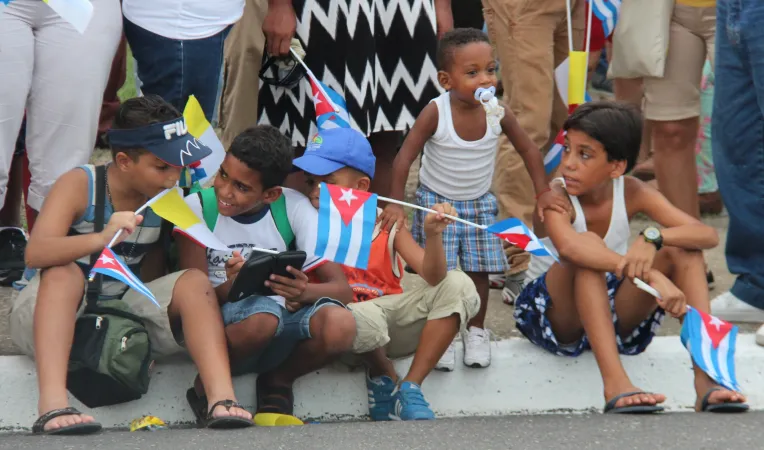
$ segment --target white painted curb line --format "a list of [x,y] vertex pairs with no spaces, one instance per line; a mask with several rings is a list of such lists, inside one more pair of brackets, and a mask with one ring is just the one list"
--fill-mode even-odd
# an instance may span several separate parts
[[[524,413],[585,412],[603,408],[602,385],[593,356],[590,352],[578,358],[557,357],[536,348],[523,339],[513,338],[492,344],[492,365],[486,369],[470,369],[461,364],[461,349],[457,350],[456,370],[451,373],[433,372],[425,382],[423,389],[437,415],[444,417],[502,415]],[[117,406],[89,410],[74,400],[73,405],[93,415],[106,427],[127,427],[131,420],[149,414],[157,416],[171,424],[195,422],[184,393],[192,384],[197,370],[185,359],[158,364],[148,393],[140,400]],[[331,367],[302,378],[295,384],[295,414],[299,417],[322,421],[364,419],[368,411],[365,379],[362,372],[349,373]],[[634,383],[645,390],[664,393],[669,397],[665,405],[669,411],[691,410],[695,401],[689,357],[677,336],[656,338],[643,355],[623,357],[624,364]],[[0,383],[3,393],[0,403],[0,430],[29,429],[37,416],[37,382],[33,362],[24,356],[0,356]],[[738,379],[748,397],[752,409],[764,409],[764,348],[756,346],[753,334],[739,335],[736,358]],[[236,394],[243,405],[254,411],[255,376],[245,376],[235,379]],[[405,374],[410,364],[410,358],[396,362],[397,372]]]

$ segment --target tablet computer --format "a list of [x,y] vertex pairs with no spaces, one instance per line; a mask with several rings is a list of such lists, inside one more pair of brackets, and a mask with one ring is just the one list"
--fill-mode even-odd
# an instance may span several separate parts
[[274,274],[294,279],[294,276],[287,271],[288,266],[301,270],[308,255],[303,251],[286,251],[276,255],[258,252],[253,252],[244,264],[235,278],[228,295],[229,301],[234,302],[255,294],[266,296],[277,295],[268,287],[264,283],[269,280],[271,275]]

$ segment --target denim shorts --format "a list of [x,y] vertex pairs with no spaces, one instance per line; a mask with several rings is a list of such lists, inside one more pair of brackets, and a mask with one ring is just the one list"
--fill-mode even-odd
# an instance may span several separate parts
[[274,369],[284,362],[300,342],[311,338],[310,329],[310,320],[320,308],[327,306],[345,307],[341,302],[328,298],[321,298],[312,305],[308,305],[295,312],[290,312],[273,299],[265,296],[254,295],[241,300],[223,305],[221,312],[225,326],[240,322],[255,314],[270,314],[276,316],[279,321],[275,335],[268,345],[260,351],[251,355],[244,361],[240,361],[232,366],[232,375],[240,375],[250,373],[264,373]]

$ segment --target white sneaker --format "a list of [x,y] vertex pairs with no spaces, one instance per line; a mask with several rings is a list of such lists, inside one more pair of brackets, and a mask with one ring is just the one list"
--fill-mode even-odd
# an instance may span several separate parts
[[453,340],[446,351],[441,357],[433,369],[440,371],[447,372],[452,372],[455,368],[455,344]]
[[711,300],[711,314],[718,317],[723,320],[733,322],[743,322],[760,323],[764,322],[764,310],[755,307],[739,299],[728,291]]
[[764,325],[763,325],[757,330],[756,335],[756,343],[761,346],[764,346]]
[[475,327],[470,327],[463,341],[465,350],[463,362],[466,366],[476,368],[484,368],[489,366],[491,361],[490,334],[488,330]]
[[489,274],[489,285],[490,289],[502,289],[505,285],[506,278],[504,274]]

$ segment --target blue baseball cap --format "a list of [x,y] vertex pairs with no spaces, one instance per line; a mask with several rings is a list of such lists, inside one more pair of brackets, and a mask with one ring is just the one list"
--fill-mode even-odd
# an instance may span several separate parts
[[187,166],[196,162],[211,154],[212,150],[207,146],[199,141],[190,134],[184,118],[179,118],[134,129],[110,129],[107,133],[107,138],[111,147],[115,149],[123,148],[127,149],[138,148],[144,148],[169,165],[179,167]]
[[318,132],[307,145],[304,155],[294,160],[293,165],[304,171],[314,175],[325,176],[345,167],[350,167],[374,178],[376,160],[370,144],[364,135],[352,128],[332,128]]

